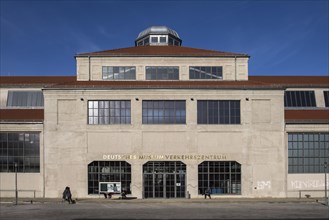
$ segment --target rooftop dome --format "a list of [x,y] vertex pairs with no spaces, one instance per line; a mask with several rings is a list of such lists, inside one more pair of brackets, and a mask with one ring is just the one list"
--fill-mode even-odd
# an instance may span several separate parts
[[135,43],[136,46],[157,45],[170,45],[181,46],[182,41],[179,36],[178,33],[174,30],[165,26],[152,26],[148,28],[139,33],[138,37],[136,38]]
[[152,26],[148,28],[139,33],[137,39],[141,38],[147,35],[154,34],[170,34],[180,39],[180,38],[177,32],[174,30],[165,26]]

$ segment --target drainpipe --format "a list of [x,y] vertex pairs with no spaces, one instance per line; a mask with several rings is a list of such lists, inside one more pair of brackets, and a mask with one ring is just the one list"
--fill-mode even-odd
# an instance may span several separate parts
[[91,81],[91,71],[90,60],[90,56],[88,56],[88,60],[89,64],[88,66],[89,70],[89,81]]
[[234,56],[235,60],[235,79],[237,82],[237,58],[238,57]]
[[[43,171],[43,198],[45,198],[46,180],[46,176],[45,159],[45,148],[46,150],[45,145],[45,119],[43,122],[43,128],[39,135],[43,134],[42,135],[42,139],[43,153],[42,167]],[[45,105],[44,108],[45,110]]]

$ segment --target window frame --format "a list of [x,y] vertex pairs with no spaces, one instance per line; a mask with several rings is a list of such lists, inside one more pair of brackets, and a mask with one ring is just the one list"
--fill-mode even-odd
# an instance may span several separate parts
[[121,188],[125,190],[127,194],[131,194],[131,188],[130,188],[132,181],[132,171],[131,164],[126,161],[91,161],[87,166],[88,172],[87,176],[88,181],[87,188],[88,195],[92,195],[99,194],[98,190],[100,182],[121,182]]
[[324,99],[325,103],[325,107],[328,108],[329,108],[329,91],[323,91]]
[[197,124],[200,125],[241,125],[241,100],[197,100]]
[[320,165],[323,164],[326,160],[329,164],[329,132],[288,132],[288,137],[287,158],[288,162],[287,164],[288,170],[288,174],[303,173],[310,173],[315,174],[324,172],[324,167]]
[[[87,105],[87,125],[131,125],[131,100],[122,99],[118,100],[88,100]],[[97,107],[93,106],[96,101],[97,103]],[[97,118],[97,122],[95,122],[95,118]],[[100,105],[105,106],[103,107],[99,107]],[[91,107],[90,103],[93,102]],[[104,122],[105,123],[100,123],[100,121]],[[126,107],[121,107],[124,105]],[[126,108],[127,103],[128,107]],[[91,114],[89,113],[94,112]],[[121,122],[126,122],[124,123]]]
[[7,96],[6,107],[9,108],[44,108],[44,99],[43,92],[40,90],[8,90]]
[[40,137],[41,132],[27,132],[29,131],[22,132],[18,132],[4,131],[0,133],[0,173],[6,173],[15,172],[14,163],[17,163],[17,172],[22,173],[40,173],[41,159],[40,161],[41,142]]
[[142,100],[142,124],[145,125],[186,125],[186,100]]
[[315,92],[314,90],[286,90],[284,94],[284,107],[287,108],[316,108],[317,106]]
[[[136,80],[136,75],[137,77],[136,70],[136,66],[102,66],[102,80],[109,81],[116,81],[125,80],[123,81],[130,80]],[[125,78],[126,75],[130,75],[131,73],[133,77],[131,78]],[[112,72],[112,74],[113,78],[110,78],[110,72]],[[114,74],[117,74],[117,77],[115,77],[116,75]],[[103,70],[106,69],[106,71]],[[117,69],[117,71],[114,70]],[[107,77],[104,76],[108,75],[107,76]],[[122,71],[123,69],[123,73]],[[129,69],[129,73],[128,71]],[[121,77],[122,76],[124,77]]]
[[[204,161],[198,164],[198,194],[204,195],[206,189],[211,188],[211,194],[220,195],[241,195],[242,191],[242,166],[239,162],[235,161]],[[233,188],[233,184],[237,185],[236,191],[232,190]],[[227,188],[227,180],[229,180],[230,185]],[[219,192],[221,188],[224,192]]]
[[[179,66],[145,66],[145,80],[156,81],[166,80],[173,81],[180,80],[180,75]],[[163,77],[166,75],[167,75],[167,77]]]
[[[223,67],[221,66],[189,66],[189,79],[192,80],[223,80]],[[213,73],[219,73],[221,74],[217,76],[216,74]],[[198,75],[197,72],[196,74],[197,70],[199,70]],[[201,72],[202,71],[205,73],[201,74]],[[200,77],[195,77],[198,76]]]
[[157,43],[155,44],[159,43],[159,37],[157,36],[153,36],[149,37],[151,38],[151,43]]

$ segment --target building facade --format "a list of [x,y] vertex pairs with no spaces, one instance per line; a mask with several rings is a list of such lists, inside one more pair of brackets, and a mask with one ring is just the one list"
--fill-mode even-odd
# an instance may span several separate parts
[[116,184],[123,191],[138,198],[200,198],[209,187],[214,197],[293,197],[299,195],[299,189],[315,196],[322,196],[324,188],[325,162],[329,163],[329,77],[309,76],[284,77],[264,76],[248,76],[248,54],[233,53],[184,47],[177,32],[167,27],[154,26],[142,31],[138,36],[133,47],[80,54],[76,54],[77,77],[1,77],[1,87],[0,192],[2,196],[13,196],[15,168],[18,172],[18,186],[20,195],[52,198],[61,197],[64,186],[69,186],[77,198],[99,197],[101,192],[111,192],[104,185]]

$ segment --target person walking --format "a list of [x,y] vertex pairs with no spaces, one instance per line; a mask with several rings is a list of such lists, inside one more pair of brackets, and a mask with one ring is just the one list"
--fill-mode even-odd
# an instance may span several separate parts
[[74,203],[72,199],[72,195],[70,189],[71,188],[67,186],[64,191],[63,194],[63,198],[64,200],[69,202],[69,204]]
[[210,200],[211,198],[211,189],[209,188],[208,187],[205,191],[205,195],[204,193],[205,197],[206,200],[207,196],[208,196]]

